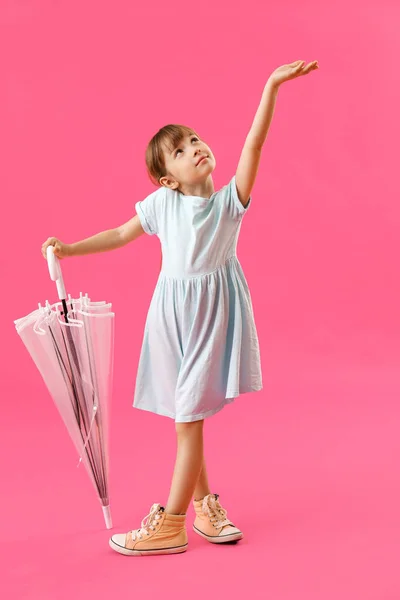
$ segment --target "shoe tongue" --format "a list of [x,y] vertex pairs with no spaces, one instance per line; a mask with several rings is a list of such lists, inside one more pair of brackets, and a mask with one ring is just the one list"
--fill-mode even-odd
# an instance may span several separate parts
[[154,504],[153,504],[150,510],[150,512],[148,516],[148,523],[150,524],[154,519],[159,512],[163,512],[164,511],[164,507],[157,503],[156,503]]

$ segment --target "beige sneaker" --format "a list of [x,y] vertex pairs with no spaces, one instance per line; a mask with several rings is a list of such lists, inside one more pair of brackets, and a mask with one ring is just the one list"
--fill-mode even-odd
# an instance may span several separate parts
[[227,517],[227,511],[223,509],[218,500],[219,494],[209,494],[199,501],[193,500],[196,516],[193,528],[195,532],[212,543],[221,543],[235,541],[239,540],[243,538],[243,534]]
[[181,553],[187,550],[188,540],[185,523],[186,515],[175,515],[165,513],[165,509],[159,504],[153,504],[149,514],[143,520],[141,524],[141,528],[127,533],[113,535],[109,542],[110,547],[114,550],[122,554],[130,556],[139,556],[161,554],[170,554]]

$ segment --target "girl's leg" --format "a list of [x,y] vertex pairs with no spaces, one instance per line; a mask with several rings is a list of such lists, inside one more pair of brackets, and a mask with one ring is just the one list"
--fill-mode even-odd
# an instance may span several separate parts
[[171,484],[170,492],[167,504],[165,508],[165,512],[171,514],[186,514],[187,510],[195,489],[202,468],[203,456],[203,428],[204,420],[187,423],[176,423],[177,443],[177,453],[175,466]]
[[210,494],[210,491],[206,466],[204,454],[203,453],[203,458],[201,471],[194,491],[194,499],[197,500],[203,499],[206,495]]

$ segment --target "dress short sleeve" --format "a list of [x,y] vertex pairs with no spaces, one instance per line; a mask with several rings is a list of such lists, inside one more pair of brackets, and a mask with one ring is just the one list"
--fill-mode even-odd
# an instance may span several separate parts
[[236,175],[234,175],[225,189],[226,196],[226,200],[229,212],[232,218],[240,219],[247,212],[252,200],[252,196],[250,195],[247,203],[245,208],[239,198],[236,185]]
[[143,200],[136,203],[134,207],[139,218],[144,231],[150,235],[159,234],[159,217],[161,209],[162,198],[165,194],[165,188],[163,187],[154,191]]

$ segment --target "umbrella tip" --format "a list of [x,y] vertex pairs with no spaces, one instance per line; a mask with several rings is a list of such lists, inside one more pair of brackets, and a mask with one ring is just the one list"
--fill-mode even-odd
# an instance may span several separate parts
[[105,506],[102,506],[103,514],[105,520],[106,526],[107,529],[111,529],[113,527],[112,523],[112,519],[109,505]]

